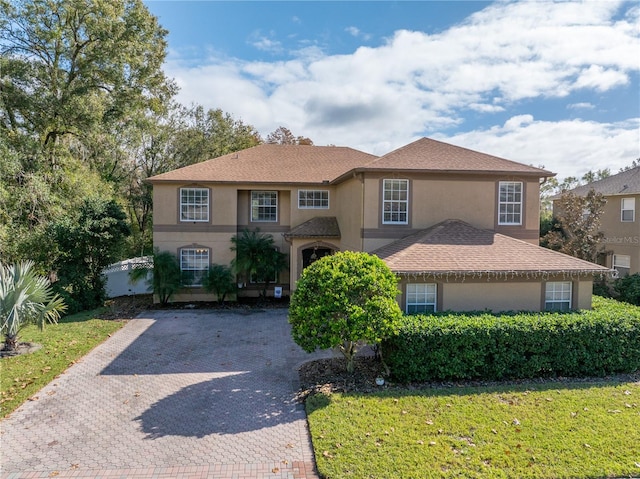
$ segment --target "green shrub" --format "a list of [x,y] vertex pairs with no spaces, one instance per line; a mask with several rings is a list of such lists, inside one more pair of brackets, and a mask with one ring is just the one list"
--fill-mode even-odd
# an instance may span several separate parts
[[614,283],[614,289],[618,295],[618,299],[625,302],[636,305],[640,305],[640,272],[635,274],[616,279]]
[[527,378],[551,376],[601,376],[612,373],[631,372],[640,369],[640,308],[594,296],[594,309],[568,313],[509,313],[497,315],[485,313],[440,313],[431,315],[405,316],[399,333],[383,342],[383,348],[394,377],[403,382],[435,380]]
[[213,264],[203,278],[202,283],[204,290],[215,293],[219,304],[223,304],[227,295],[236,292],[236,284],[234,280],[234,276],[230,268],[227,265]]
[[292,334],[294,341],[306,351],[311,352],[317,349],[339,348],[345,357],[347,370],[352,372],[354,365],[353,360],[360,342],[375,344],[397,331],[397,326],[402,316],[396,298],[398,291],[396,277],[385,263],[377,257],[366,253],[345,251],[324,257],[305,268],[297,284],[297,288],[292,296],[289,311],[289,321],[292,326]]

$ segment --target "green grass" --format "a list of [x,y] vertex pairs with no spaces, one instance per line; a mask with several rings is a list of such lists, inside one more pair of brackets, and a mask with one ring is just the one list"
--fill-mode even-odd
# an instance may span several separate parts
[[553,382],[509,386],[430,389],[415,391],[390,391],[373,394],[320,394],[307,398],[308,417],[319,473],[326,478],[412,478],[592,478],[640,476],[640,382],[611,382],[568,384]]
[[95,319],[96,315],[104,311],[100,309],[71,315],[63,318],[56,324],[46,325],[43,332],[35,326],[27,326],[19,333],[19,342],[32,342],[42,344],[43,348],[33,353],[0,359],[0,417],[4,417],[12,412],[24,402],[97,345],[104,341],[108,336],[123,326],[123,321]]

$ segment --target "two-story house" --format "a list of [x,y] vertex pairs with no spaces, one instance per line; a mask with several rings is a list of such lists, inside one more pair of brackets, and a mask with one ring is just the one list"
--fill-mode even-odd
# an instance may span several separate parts
[[[154,246],[177,254],[182,268],[197,277],[213,263],[229,264],[233,257],[231,237],[246,228],[273,235],[277,248],[289,255],[289,268],[274,283],[288,293],[295,289],[296,280],[307,265],[325,255],[344,250],[372,252],[382,258],[400,278],[400,303],[406,311],[461,310],[530,310],[588,308],[591,303],[591,287],[594,276],[609,273],[607,268],[539,247],[539,182],[552,172],[425,138],[380,157],[344,147],[331,147],[264,144],[149,178],[154,188]],[[210,300],[196,282],[175,297],[176,301]],[[240,283],[239,295],[257,294],[258,285]]]
[[605,236],[603,245],[602,264],[618,271],[619,276],[630,274],[640,273],[640,218],[635,208],[640,208],[640,167],[635,167],[600,180],[574,188],[570,192],[579,196],[585,196],[592,190],[602,194],[606,201],[601,218],[601,230]]

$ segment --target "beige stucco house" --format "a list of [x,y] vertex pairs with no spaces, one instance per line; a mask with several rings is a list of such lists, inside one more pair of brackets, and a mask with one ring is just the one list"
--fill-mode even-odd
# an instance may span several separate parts
[[[247,227],[272,235],[279,250],[288,254],[290,267],[273,283],[287,294],[293,291],[303,268],[321,256],[344,250],[373,252],[382,258],[399,275],[402,293],[398,300],[405,311],[460,310],[530,310],[588,308],[591,303],[591,287],[594,276],[607,274],[609,269],[539,247],[539,181],[554,175],[549,171],[429,139],[423,138],[380,157],[344,147],[265,144],[152,177],[154,192],[154,247],[176,253],[184,270],[193,271],[196,278],[212,264],[229,264],[233,257],[230,238]],[[196,283],[175,297],[175,301],[213,300]],[[243,281],[237,295],[257,295],[258,285]]]
[[603,213],[601,217],[601,230],[605,235],[600,262],[604,265],[618,271],[619,276],[630,274],[640,273],[640,217],[636,210],[640,205],[640,167],[635,167],[600,180],[574,188],[570,192],[579,196],[584,196],[592,190],[602,194],[606,200]]

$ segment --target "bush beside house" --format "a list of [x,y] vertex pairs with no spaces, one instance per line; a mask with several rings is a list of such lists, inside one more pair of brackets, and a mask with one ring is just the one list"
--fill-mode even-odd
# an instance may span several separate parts
[[468,314],[443,313],[430,315],[405,316],[400,333],[382,342],[387,362],[395,378],[402,382],[417,382],[431,380],[485,379],[489,380],[554,376],[601,376],[612,373],[632,372],[640,369],[640,308],[594,296],[594,309],[568,313],[519,313],[495,315],[486,313]]

